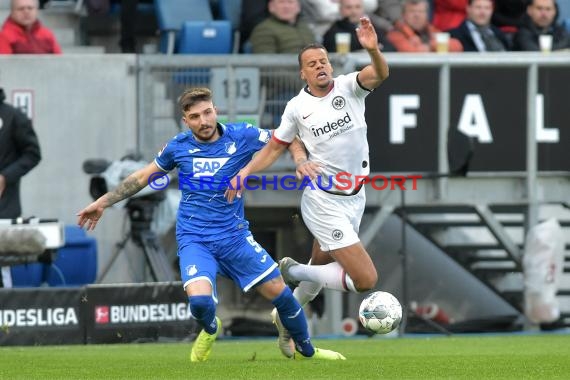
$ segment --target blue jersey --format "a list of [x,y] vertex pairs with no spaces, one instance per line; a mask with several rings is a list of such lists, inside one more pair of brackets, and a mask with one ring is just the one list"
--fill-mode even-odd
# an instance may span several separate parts
[[230,181],[251,159],[254,153],[261,149],[270,139],[272,132],[244,123],[238,124],[217,124],[221,137],[213,143],[196,141],[191,131],[181,133],[173,138],[159,153],[154,161],[163,171],[170,171],[177,167],[179,176],[179,186],[182,192],[177,217],[177,238],[179,242],[213,241],[241,234],[248,233],[248,223],[244,216],[244,202],[242,198],[237,198],[229,204],[224,195]]

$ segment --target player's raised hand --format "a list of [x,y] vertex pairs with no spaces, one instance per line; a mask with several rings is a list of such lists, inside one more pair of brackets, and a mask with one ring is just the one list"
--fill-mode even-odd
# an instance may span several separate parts
[[87,223],[87,230],[90,231],[94,230],[105,209],[98,201],[95,201],[81,211],[77,213],[78,219],[77,223],[82,229]]
[[368,50],[377,49],[378,47],[378,37],[374,27],[371,22],[369,18],[365,17],[360,17],[360,26],[356,30],[357,36],[360,43],[364,49]]

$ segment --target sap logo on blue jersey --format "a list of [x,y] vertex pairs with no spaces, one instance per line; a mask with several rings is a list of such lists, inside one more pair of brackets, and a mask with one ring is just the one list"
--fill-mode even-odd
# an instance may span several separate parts
[[229,159],[229,157],[225,158],[193,158],[193,171],[194,177],[212,176],[218,172],[226,163]]

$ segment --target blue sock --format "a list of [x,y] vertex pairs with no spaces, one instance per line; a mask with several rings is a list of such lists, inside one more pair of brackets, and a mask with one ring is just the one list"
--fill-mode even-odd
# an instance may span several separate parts
[[304,356],[310,357],[314,355],[314,348],[310,340],[306,318],[302,307],[294,297],[289,287],[285,287],[282,293],[273,300],[272,303],[276,308],[283,326],[288,330],[292,337],[297,351],[298,351]]
[[191,315],[195,318],[208,334],[214,334],[217,329],[217,325],[215,317],[216,307],[214,301],[211,296],[190,296],[189,299]]

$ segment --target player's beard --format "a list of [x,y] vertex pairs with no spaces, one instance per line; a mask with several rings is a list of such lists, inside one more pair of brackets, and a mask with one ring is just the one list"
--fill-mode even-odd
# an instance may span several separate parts
[[197,133],[194,134],[197,139],[204,142],[209,142],[215,140],[219,137],[217,127],[215,124],[214,126],[208,125],[204,125],[206,126],[201,126]]

